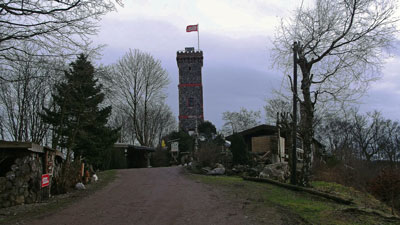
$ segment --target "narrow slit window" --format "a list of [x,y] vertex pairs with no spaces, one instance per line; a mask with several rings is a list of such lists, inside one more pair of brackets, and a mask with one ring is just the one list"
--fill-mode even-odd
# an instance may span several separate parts
[[188,99],[188,107],[194,107],[194,98],[190,97]]

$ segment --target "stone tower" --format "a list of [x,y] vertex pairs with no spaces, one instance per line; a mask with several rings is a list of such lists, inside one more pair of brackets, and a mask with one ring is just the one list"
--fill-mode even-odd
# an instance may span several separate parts
[[185,48],[185,51],[177,51],[177,63],[179,71],[179,83],[178,87],[179,91],[179,129],[188,132],[195,131],[196,127],[196,119],[198,125],[204,120],[203,109],[202,75],[203,57],[203,51],[195,51],[193,47],[189,48]]

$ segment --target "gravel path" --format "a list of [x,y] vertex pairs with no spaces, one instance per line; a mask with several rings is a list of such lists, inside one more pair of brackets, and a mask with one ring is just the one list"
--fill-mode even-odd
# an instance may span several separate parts
[[67,225],[82,224],[87,225],[94,224],[98,225],[105,224],[109,225],[114,224],[156,225],[159,224],[165,225],[172,224],[197,224],[202,225],[215,224],[222,225],[227,224],[231,225],[236,224],[251,224],[243,212],[242,205],[237,202],[230,201],[223,197],[223,194],[209,186],[197,182],[188,178],[182,173],[182,167],[169,167],[165,168],[134,169],[119,170],[116,180],[103,189],[89,196],[50,216],[29,222],[23,224],[46,225],[63,224]]

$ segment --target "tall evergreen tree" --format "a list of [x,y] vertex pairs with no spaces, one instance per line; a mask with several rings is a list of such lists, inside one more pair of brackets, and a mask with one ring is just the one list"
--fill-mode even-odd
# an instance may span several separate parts
[[88,162],[99,168],[106,168],[109,162],[111,152],[111,148],[117,139],[118,133],[118,129],[112,129],[107,126],[108,119],[111,113],[111,106],[105,107],[101,107],[105,95],[101,92],[102,86],[94,76],[94,68],[85,55],[81,54],[76,61],[71,63],[69,71],[65,71],[65,81],[60,83],[55,86],[55,93],[52,95],[54,103],[53,107],[45,109],[45,114],[42,115],[46,122],[52,125],[54,133],[53,140],[53,147],[60,147],[67,150],[67,164],[70,160],[71,154],[76,158],[82,157]]

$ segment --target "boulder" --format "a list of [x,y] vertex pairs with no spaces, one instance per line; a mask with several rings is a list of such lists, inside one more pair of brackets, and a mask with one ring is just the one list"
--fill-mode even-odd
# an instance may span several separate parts
[[6,183],[6,190],[10,190],[13,189],[13,186],[12,182],[8,181]]
[[215,168],[224,168],[225,170],[225,168],[222,164],[216,163]]
[[16,197],[15,202],[17,205],[22,204],[25,202],[25,199],[23,195],[20,195]]
[[28,164],[24,164],[21,168],[22,174],[26,174],[29,173],[31,168],[30,167]]
[[247,171],[247,167],[243,165],[236,165],[232,168],[232,172],[237,173],[237,174],[245,172],[246,169]]
[[203,166],[202,171],[207,174],[208,173],[212,170],[210,167],[204,167]]
[[80,182],[75,185],[75,189],[80,190],[85,190],[86,189],[84,184]]
[[225,169],[223,165],[221,164],[219,164],[217,163],[215,168],[211,170],[208,173],[207,171],[207,175],[221,175],[225,174]]
[[27,197],[25,200],[26,203],[29,204],[33,203],[34,202],[31,197]]
[[97,182],[98,180],[98,176],[95,174],[94,173],[91,179],[92,182]]
[[11,205],[10,201],[4,201],[2,205],[0,206],[7,208],[5,207],[10,207]]
[[6,178],[11,181],[14,180],[16,175],[15,174],[13,171],[10,171],[6,173]]
[[24,195],[25,189],[23,188],[18,188],[18,192],[16,192],[20,195]]
[[247,175],[252,177],[256,177],[260,172],[257,168],[250,168],[246,170]]
[[214,168],[214,169],[208,172],[207,175],[223,175],[225,172],[225,168]]
[[15,171],[19,169],[19,166],[17,164],[13,164],[11,167],[11,170],[15,172]]
[[15,180],[15,186],[18,188],[23,186],[24,184],[25,183],[23,178],[21,177],[17,177]]
[[280,182],[284,182],[289,178],[290,174],[288,164],[285,162],[281,162],[283,163],[278,163],[266,165],[259,175],[260,178],[268,178],[280,181]]

